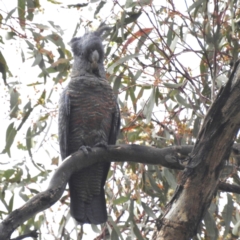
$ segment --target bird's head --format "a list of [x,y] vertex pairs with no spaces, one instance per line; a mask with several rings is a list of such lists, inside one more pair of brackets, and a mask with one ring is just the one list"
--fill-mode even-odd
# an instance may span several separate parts
[[102,42],[102,36],[105,31],[110,30],[110,29],[111,28],[104,24],[101,24],[97,30],[93,32],[89,32],[85,33],[82,37],[73,38],[70,43],[70,45],[72,49],[74,56],[76,62],[77,59],[78,64],[82,65],[83,64],[85,65],[85,69],[87,69],[87,72],[93,72],[99,69],[100,65],[103,65],[104,54],[104,50]]

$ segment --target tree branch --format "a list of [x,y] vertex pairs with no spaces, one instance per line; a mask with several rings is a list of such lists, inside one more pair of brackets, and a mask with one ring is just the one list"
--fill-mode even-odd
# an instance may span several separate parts
[[[184,168],[176,161],[177,153],[177,148],[180,152],[183,147],[171,147],[163,149],[159,149],[152,147],[133,145],[122,145],[118,146],[114,145],[112,146],[108,146],[108,150],[100,148],[93,148],[93,151],[86,156],[82,151],[79,151],[66,158],[58,168],[52,178],[47,189],[32,198],[20,208],[14,211],[1,222],[0,227],[0,240],[5,240],[9,239],[13,231],[24,222],[34,215],[48,208],[56,202],[62,195],[66,187],[66,185],[71,175],[75,172],[92,165],[97,162],[108,162],[112,161],[117,162],[122,162],[126,161],[133,162],[137,162],[153,164],[160,164],[169,168],[182,169]],[[186,149],[190,149],[187,145]]]
[[[93,148],[87,157],[82,151],[79,151],[66,158],[54,173],[47,189],[33,197],[20,208],[14,211],[0,223],[0,240],[5,240],[9,239],[13,231],[24,222],[36,214],[48,208],[60,199],[65,189],[67,183],[71,175],[75,172],[92,165],[97,162],[134,162],[161,165],[168,168],[183,170],[184,167],[180,164],[177,159],[179,155],[187,156],[192,150],[194,146],[176,146],[160,149],[152,147],[133,145],[113,145],[108,147],[107,151],[102,148]],[[223,183],[219,183],[219,189],[226,191],[230,190],[234,188],[234,191],[240,193],[240,187],[237,186],[233,187],[229,184]]]

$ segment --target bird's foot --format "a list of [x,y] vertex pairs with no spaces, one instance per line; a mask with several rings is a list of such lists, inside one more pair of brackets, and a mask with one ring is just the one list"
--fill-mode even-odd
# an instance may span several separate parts
[[106,151],[108,148],[108,144],[105,142],[100,142],[96,144],[95,143],[94,147],[101,147],[105,149]]
[[92,148],[90,146],[86,146],[84,145],[80,147],[79,150],[82,150],[85,155],[88,155],[89,152],[92,152]]

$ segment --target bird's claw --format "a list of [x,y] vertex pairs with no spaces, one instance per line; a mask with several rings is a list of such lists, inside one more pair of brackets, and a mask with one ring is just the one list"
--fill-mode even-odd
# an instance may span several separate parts
[[92,152],[92,148],[90,146],[86,146],[84,145],[80,147],[79,150],[82,150],[85,155],[88,155],[89,152]]
[[108,148],[108,144],[104,142],[100,142],[96,144],[95,143],[94,147],[101,147],[105,149],[106,151]]

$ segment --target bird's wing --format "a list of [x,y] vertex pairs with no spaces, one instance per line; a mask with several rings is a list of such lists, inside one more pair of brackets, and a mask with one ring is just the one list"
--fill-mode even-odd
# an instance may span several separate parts
[[108,144],[115,144],[116,142],[120,127],[120,113],[119,106],[117,102],[117,101],[116,99],[116,104],[115,111],[112,116],[112,121],[111,128],[109,136]]
[[69,89],[65,88],[62,93],[60,98],[59,105],[59,117],[58,119],[59,123],[59,127],[58,131],[59,137],[60,151],[62,159],[63,161],[68,155],[68,141],[69,127],[70,109],[70,99],[68,94],[68,90]]

